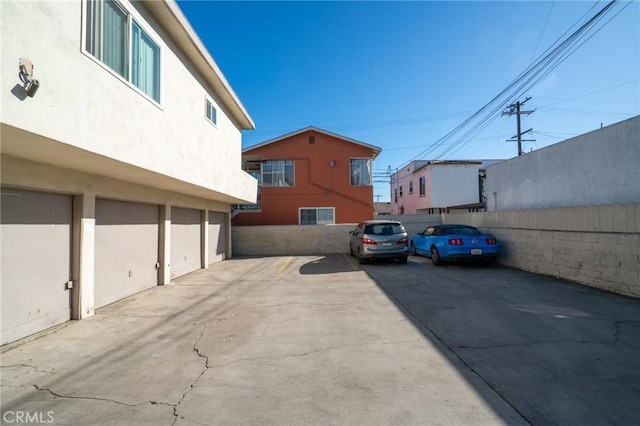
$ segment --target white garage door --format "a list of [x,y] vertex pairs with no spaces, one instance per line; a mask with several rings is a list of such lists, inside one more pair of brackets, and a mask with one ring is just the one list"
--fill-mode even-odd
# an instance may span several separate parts
[[225,252],[226,250],[226,215],[222,213],[210,211],[208,218],[209,225],[208,228],[208,264],[224,260],[226,256]]
[[173,207],[171,214],[171,276],[172,279],[196,270],[201,268],[201,214],[199,210]]
[[72,196],[2,188],[0,229],[1,235],[1,296],[2,344],[13,341],[69,320],[71,312],[71,292],[64,287],[70,279],[71,266]]
[[98,308],[157,285],[158,281],[158,271],[156,267],[159,257],[159,206],[154,205],[108,200],[96,199],[95,255],[95,307]]

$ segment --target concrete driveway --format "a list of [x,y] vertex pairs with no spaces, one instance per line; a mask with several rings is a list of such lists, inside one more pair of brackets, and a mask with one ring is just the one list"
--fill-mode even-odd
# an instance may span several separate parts
[[628,424],[640,422],[640,301],[495,266],[486,268],[453,266],[436,268],[423,258],[411,258],[407,265],[384,263],[361,266],[345,255],[233,259],[176,280],[173,285],[155,288],[99,311],[95,317],[71,323],[30,340],[2,348],[2,423],[41,423],[79,425],[96,424],[130,425],[305,424],[424,424],[432,425],[530,424]]
[[640,300],[616,295],[576,284],[498,266],[452,265],[437,268],[425,257],[412,257],[406,268],[389,264],[369,265],[364,268],[403,310],[416,326],[426,329],[425,336],[444,345],[446,353],[459,360],[528,422],[537,425],[625,425],[640,424]]

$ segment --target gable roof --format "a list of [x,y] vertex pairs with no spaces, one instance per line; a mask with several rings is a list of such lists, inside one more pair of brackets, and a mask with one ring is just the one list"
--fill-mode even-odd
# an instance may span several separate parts
[[347,137],[330,132],[313,126],[308,126],[308,127],[286,134],[246,148],[242,150],[243,154],[247,152],[270,144],[275,143],[293,136],[304,133],[308,131],[311,131],[324,134],[330,136],[361,146],[371,149],[373,152],[372,159],[374,159],[378,156],[382,149],[379,147],[372,145]]

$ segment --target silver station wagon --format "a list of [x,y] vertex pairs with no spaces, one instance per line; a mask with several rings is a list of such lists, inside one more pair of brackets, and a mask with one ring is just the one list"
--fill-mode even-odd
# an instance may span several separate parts
[[384,220],[370,220],[358,224],[351,234],[349,247],[351,256],[355,255],[360,263],[362,264],[374,259],[389,258],[397,259],[402,264],[407,263],[409,253],[408,242],[408,236],[402,224],[398,221]]

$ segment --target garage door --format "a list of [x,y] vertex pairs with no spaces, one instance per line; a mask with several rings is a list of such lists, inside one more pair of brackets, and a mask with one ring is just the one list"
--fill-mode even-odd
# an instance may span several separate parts
[[173,207],[171,214],[171,278],[178,277],[201,268],[201,214],[199,210]]
[[208,264],[224,260],[226,256],[225,254],[226,248],[226,215],[222,213],[210,211],[208,218],[209,223],[208,228]]
[[71,252],[72,196],[9,189],[3,188],[1,199],[1,215],[0,224],[2,254],[1,259],[1,296],[2,344],[7,343],[69,320],[71,312],[71,292],[64,287],[71,277]]
[[99,199],[96,202],[95,255],[95,308],[101,307],[154,286],[158,284],[158,273],[157,268],[159,245],[159,206],[154,205]]

